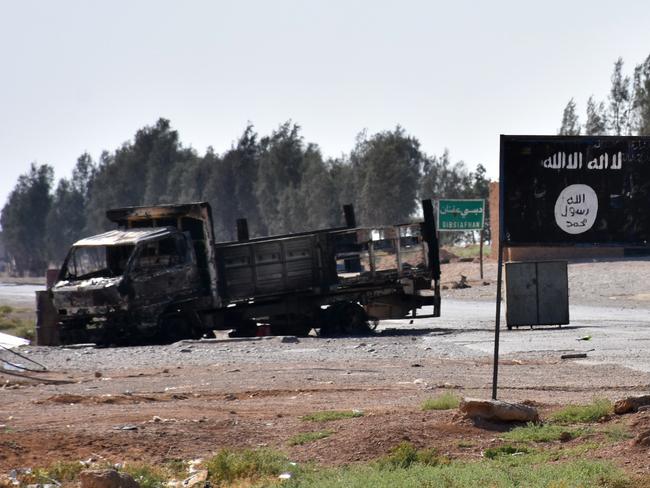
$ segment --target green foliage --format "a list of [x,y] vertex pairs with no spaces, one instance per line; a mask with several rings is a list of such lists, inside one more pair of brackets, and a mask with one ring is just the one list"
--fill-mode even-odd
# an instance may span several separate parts
[[[446,247],[447,250],[460,258],[478,258],[480,254],[480,246],[477,244],[471,244],[473,245],[461,246],[452,246]],[[484,245],[483,250],[483,254],[484,258],[490,255],[491,251],[491,247],[488,245]]]
[[389,454],[377,460],[377,466],[381,469],[386,469],[390,470],[410,468],[412,465],[417,464],[428,466],[436,466],[450,462],[445,458],[440,457],[435,449],[430,449],[418,450],[409,442],[403,441],[392,449]]
[[162,467],[152,465],[143,463],[128,463],[123,467],[122,471],[132,476],[141,488],[163,488],[171,475],[170,471]]
[[34,469],[29,473],[22,474],[19,478],[22,487],[31,484],[61,484],[69,484],[75,481],[80,472],[86,467],[78,461],[57,461],[47,467]]
[[357,143],[350,156],[351,162],[354,170],[357,214],[362,225],[381,225],[408,221],[415,209],[419,178],[425,161],[425,156],[420,150],[419,140],[406,134],[402,127],[398,126],[392,131],[384,131],[369,137],[364,131],[357,136]]
[[8,334],[27,339],[33,340],[35,336],[35,327],[34,320],[31,318],[32,312],[25,312],[7,305],[2,305],[0,308],[0,331]]
[[580,135],[580,130],[581,130],[578,116],[576,112],[576,103],[572,97],[567,104],[564,110],[563,114],[561,127],[558,131],[558,135]]
[[625,426],[618,424],[608,425],[599,430],[606,436],[606,438],[613,442],[618,442],[626,440],[632,438],[633,436]]
[[13,258],[17,273],[41,273],[45,268],[47,261],[45,232],[46,220],[52,201],[50,193],[53,177],[53,169],[47,165],[38,166],[32,162],[29,172],[20,176],[15,188],[10,194],[0,216],[0,224],[3,230],[2,236],[7,253]]
[[[281,486],[293,488],[337,488],[343,486],[347,488],[410,488],[415,486],[426,488],[465,488],[484,487],[513,488],[517,487],[536,488],[599,487],[617,488],[629,485],[630,481],[619,468],[608,462],[574,460],[557,463],[536,463],[534,459],[524,454],[517,456],[500,456],[495,459],[478,462],[468,462],[458,461],[433,466],[414,463],[407,468],[383,469],[377,464],[310,471],[302,473]],[[505,461],[511,459],[518,459],[518,464],[512,465]]]
[[208,480],[220,486],[242,480],[254,481],[269,477],[276,477],[284,471],[295,471],[296,468],[292,465],[284,454],[268,449],[253,450],[247,449],[238,451],[227,449],[223,449],[205,463],[208,473]]
[[607,399],[594,399],[591,404],[583,405],[570,405],[556,412],[551,416],[551,420],[558,423],[568,424],[575,423],[585,423],[596,422],[605,417],[613,413],[613,404]]
[[507,456],[525,454],[530,452],[527,448],[508,445],[504,445],[506,446],[501,446],[492,448],[488,448],[484,450],[484,456],[488,459],[495,459],[501,456]]
[[458,408],[460,402],[460,398],[452,393],[446,392],[434,398],[430,398],[425,400],[421,405],[421,409],[425,411],[430,410],[445,410]]
[[364,413],[353,409],[353,411],[327,411],[317,412],[303,416],[301,419],[305,421],[322,422],[334,421],[337,420],[362,417]]
[[269,135],[260,137],[249,123],[232,148],[219,155],[211,146],[202,156],[181,144],[179,135],[168,120],[163,118],[137,131],[133,139],[112,151],[103,151],[96,163],[87,153],[80,156],[70,178],[63,178],[52,188],[52,168],[33,165],[29,173],[21,177],[2,211],[2,224],[7,250],[19,271],[42,275],[48,263],[60,265],[70,244],[83,236],[102,232],[114,226],[104,217],[108,208],[174,202],[207,201],[212,205],[215,233],[218,242],[235,239],[235,221],[240,218],[247,218],[251,237],[341,226],[343,222],[342,204],[355,203],[359,225],[402,223],[413,219],[419,210],[415,199],[459,196],[485,198],[488,193],[488,180],[481,165],[469,173],[463,162],[450,166],[447,152],[441,159],[428,157],[421,151],[419,141],[400,127],[371,135],[361,132],[352,151],[335,160],[324,160],[318,145],[304,141],[300,126],[290,121],[283,123]]
[[300,433],[293,436],[288,440],[288,445],[301,445],[313,442],[317,440],[329,437],[334,431],[328,430],[324,431],[310,432]]
[[573,429],[564,427],[559,425],[549,424],[541,424],[529,423],[525,426],[517,427],[500,435],[501,439],[514,442],[548,442],[560,440],[568,440],[576,438],[584,434],[586,429]]

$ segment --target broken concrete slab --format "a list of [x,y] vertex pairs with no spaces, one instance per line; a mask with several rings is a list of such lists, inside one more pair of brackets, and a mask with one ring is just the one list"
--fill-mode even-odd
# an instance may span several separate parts
[[460,404],[459,409],[467,418],[493,420],[508,422],[535,422],[539,420],[538,410],[533,407],[519,403],[513,403],[495,400],[487,400],[468,398],[464,398]]
[[642,395],[638,396],[633,396],[622,399],[615,402],[614,408],[614,412],[619,415],[638,411],[640,407],[649,406],[650,404],[650,395]]

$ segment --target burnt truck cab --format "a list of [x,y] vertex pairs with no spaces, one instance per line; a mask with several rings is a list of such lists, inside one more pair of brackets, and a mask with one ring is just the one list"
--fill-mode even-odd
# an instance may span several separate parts
[[80,240],[72,246],[61,269],[56,283],[51,290],[53,302],[58,312],[62,344],[89,341],[101,343],[114,342],[117,337],[127,342],[135,336],[154,339],[172,330],[184,336],[193,335],[190,331],[180,329],[192,324],[179,324],[182,308],[201,294],[202,284],[190,235],[173,227],[151,227],[145,228],[118,229]]

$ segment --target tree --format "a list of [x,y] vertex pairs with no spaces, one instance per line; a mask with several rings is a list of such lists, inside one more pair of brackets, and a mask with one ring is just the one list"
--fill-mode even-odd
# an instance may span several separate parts
[[636,67],[634,72],[633,97],[633,107],[635,123],[635,128],[638,135],[650,135],[650,56],[648,56],[644,62]]
[[587,117],[585,125],[585,135],[607,135],[607,116],[604,105],[602,101],[598,104],[594,101],[594,97],[590,96],[587,102]]
[[622,75],[623,61],[621,57],[614,63],[614,70],[611,79],[612,84],[609,96],[609,112],[608,119],[610,123],[610,128],[615,135],[628,135],[631,133],[630,114],[630,78]]
[[264,224],[271,235],[290,231],[291,219],[285,215],[281,215],[280,203],[281,195],[283,200],[283,210],[287,209],[289,199],[299,205],[297,195],[292,195],[299,186],[304,166],[303,156],[304,149],[303,140],[299,133],[301,127],[288,121],[283,124],[268,137],[263,138],[260,143],[260,155],[255,192],[259,205],[259,210]]
[[356,200],[360,222],[364,225],[376,225],[408,221],[415,211],[419,175],[425,159],[420,149],[419,140],[406,134],[402,127],[398,126],[392,131],[380,132],[369,138],[364,132],[358,136],[356,145],[350,156],[355,174]]
[[577,113],[576,112],[576,106],[575,102],[573,98],[571,98],[564,109],[561,126],[557,133],[560,135],[580,135],[580,126]]
[[43,274],[47,265],[47,256],[45,235],[46,221],[51,204],[50,192],[53,178],[53,169],[48,165],[37,165],[32,163],[29,172],[20,176],[16,185],[2,210],[0,221],[3,231],[3,237],[7,251],[15,264],[16,271],[21,274],[27,272],[37,274]]

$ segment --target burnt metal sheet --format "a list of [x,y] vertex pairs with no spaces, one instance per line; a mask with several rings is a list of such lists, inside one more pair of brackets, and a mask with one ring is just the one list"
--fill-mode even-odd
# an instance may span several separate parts
[[110,231],[100,234],[82,239],[74,243],[74,246],[100,246],[123,245],[135,244],[142,241],[161,237],[171,233],[168,228],[135,228],[137,229],[115,230]]

